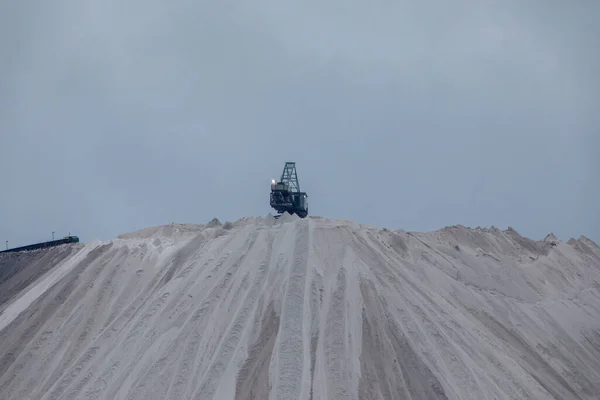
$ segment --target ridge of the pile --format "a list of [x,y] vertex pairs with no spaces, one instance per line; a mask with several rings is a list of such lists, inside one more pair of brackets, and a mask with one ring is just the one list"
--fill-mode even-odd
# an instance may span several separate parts
[[[359,222],[342,218],[331,218],[319,216],[309,216],[305,218],[315,224],[336,225],[341,225],[356,229],[363,229],[375,231],[399,233],[417,235],[464,234],[472,235],[479,234],[504,235],[516,240],[534,243],[542,245],[546,244],[554,246],[560,243],[566,243],[570,245],[576,245],[581,244],[600,248],[597,243],[582,234],[577,238],[572,237],[567,240],[561,240],[552,232],[548,233],[544,238],[536,239],[521,235],[515,228],[509,226],[504,230],[493,225],[473,227],[461,224],[448,225],[435,230],[408,230],[400,228],[392,228]],[[217,216],[205,223],[171,223],[153,226],[119,234],[115,239],[148,239],[159,236],[174,236],[190,234],[197,234],[203,231],[212,230],[218,236],[228,231],[234,231],[252,225],[259,227],[275,227],[290,223],[297,223],[305,220],[297,216],[284,213],[278,218],[271,214],[260,216],[245,216],[233,221],[222,222]]]

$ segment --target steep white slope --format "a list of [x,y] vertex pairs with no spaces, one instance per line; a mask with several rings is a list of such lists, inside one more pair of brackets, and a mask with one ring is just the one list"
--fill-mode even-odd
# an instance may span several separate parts
[[49,249],[15,253],[4,253],[0,254],[0,316],[2,311],[13,298],[30,285],[55,266],[81,248],[83,245],[78,243],[65,246],[60,246]]
[[600,248],[584,237],[564,243],[551,236],[542,241],[527,240],[511,229],[504,231],[452,227],[429,233],[394,232],[347,222],[314,218],[300,219],[289,217],[276,221],[271,218],[247,218],[227,227],[215,222],[207,225],[171,225],[123,235],[113,241],[88,245],[24,291],[0,316],[0,397],[4,399],[518,399],[593,399],[600,393]]

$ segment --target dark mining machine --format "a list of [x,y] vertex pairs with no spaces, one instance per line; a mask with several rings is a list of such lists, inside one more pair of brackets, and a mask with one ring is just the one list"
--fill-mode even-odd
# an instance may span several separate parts
[[295,214],[304,219],[308,214],[308,195],[300,190],[296,169],[295,162],[286,162],[280,179],[277,183],[274,179],[271,182],[270,206],[276,210],[278,214],[275,218],[279,217],[284,213]]

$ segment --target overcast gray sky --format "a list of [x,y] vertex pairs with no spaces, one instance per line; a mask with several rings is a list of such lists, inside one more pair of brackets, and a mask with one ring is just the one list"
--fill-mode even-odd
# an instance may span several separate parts
[[345,219],[395,229],[427,231],[452,225],[513,227],[523,235],[539,240],[551,231],[564,240],[584,234],[600,244],[600,59],[598,51],[600,3],[596,1],[347,1],[327,0],[235,2],[231,1],[121,0],[90,2],[58,0],[53,2],[33,1],[0,2],[0,241],[12,247],[71,233],[86,241],[111,238],[121,233],[170,222],[203,223],[216,216],[223,221],[272,213],[268,203],[270,179],[279,177],[286,161],[296,161],[301,188],[309,193],[310,214]]

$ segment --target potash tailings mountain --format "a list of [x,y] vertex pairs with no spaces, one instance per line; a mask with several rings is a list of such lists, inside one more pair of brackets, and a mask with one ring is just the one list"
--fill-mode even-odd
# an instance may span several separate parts
[[585,237],[564,242],[551,235],[540,241],[528,240],[513,230],[473,229],[457,226],[426,233],[387,230],[320,218],[299,219],[287,215],[277,220],[271,217],[247,218],[231,224],[167,225],[120,236],[115,240],[0,256],[1,290],[6,293],[0,300],[0,399],[517,399],[597,399],[600,392],[600,247]]

